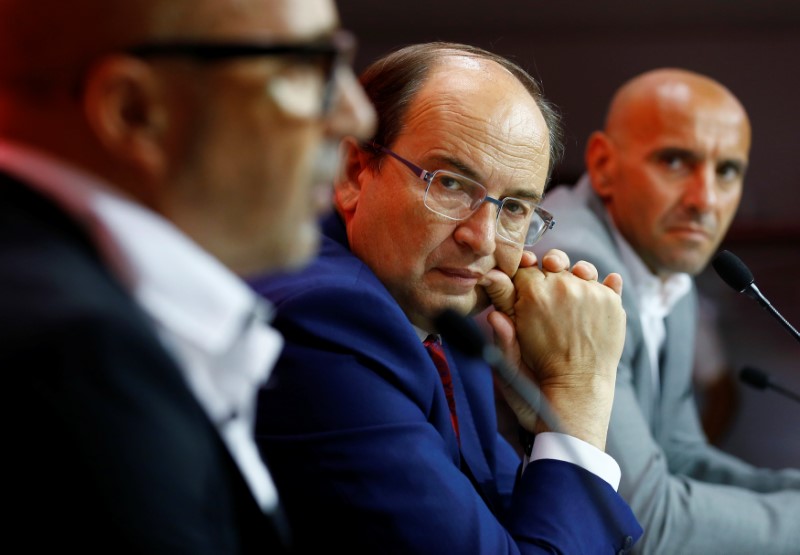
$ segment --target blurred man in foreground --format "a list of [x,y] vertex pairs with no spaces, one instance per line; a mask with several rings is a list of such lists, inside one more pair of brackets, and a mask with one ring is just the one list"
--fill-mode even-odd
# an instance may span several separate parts
[[346,62],[351,44],[340,30],[331,0],[43,0],[35,2],[3,0],[0,7],[0,365],[10,378],[7,426],[11,434],[5,487],[12,510],[8,529],[24,552],[233,554],[278,552],[287,547],[275,487],[252,439],[255,394],[281,349],[282,339],[267,323],[270,310],[234,275],[303,265],[316,250],[318,205],[312,185],[332,178],[331,172],[313,170],[321,149],[344,135],[370,133],[374,115]]

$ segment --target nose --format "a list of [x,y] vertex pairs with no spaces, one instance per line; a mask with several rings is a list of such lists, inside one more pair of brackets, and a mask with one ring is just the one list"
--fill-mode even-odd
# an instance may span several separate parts
[[337,139],[346,136],[354,136],[360,139],[367,139],[374,134],[377,122],[376,112],[363,89],[357,80],[351,68],[347,67],[340,67],[335,70],[334,83],[336,89],[333,99],[333,105],[327,119],[327,131],[329,135]]
[[477,211],[468,218],[459,222],[454,232],[454,238],[459,243],[468,246],[472,251],[481,256],[485,256],[493,254],[496,248],[496,218],[497,212],[495,207],[490,202],[484,202]]
[[716,186],[716,170],[713,164],[707,163],[698,166],[686,188],[683,199],[685,204],[701,213],[711,210],[717,202],[718,198],[718,192]]

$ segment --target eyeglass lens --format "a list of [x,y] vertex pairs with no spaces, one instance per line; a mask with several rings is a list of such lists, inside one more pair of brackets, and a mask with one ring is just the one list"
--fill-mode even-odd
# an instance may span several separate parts
[[[425,197],[425,205],[431,210],[443,216],[460,221],[470,216],[486,200],[486,189],[480,184],[462,176],[441,170],[431,175]],[[502,238],[521,245],[531,246],[542,234],[547,224],[531,202],[510,197],[508,197],[499,202],[496,224],[497,234]]]
[[351,64],[355,47],[355,40],[349,32],[338,29],[327,41],[306,43],[288,44],[226,43],[204,42],[176,42],[144,43],[125,49],[130,54],[141,57],[186,57],[201,62],[212,63],[243,57],[276,56],[286,58],[283,70],[271,80],[266,89],[276,102],[291,115],[302,117],[321,117],[329,111],[335,100],[337,71],[340,66]]

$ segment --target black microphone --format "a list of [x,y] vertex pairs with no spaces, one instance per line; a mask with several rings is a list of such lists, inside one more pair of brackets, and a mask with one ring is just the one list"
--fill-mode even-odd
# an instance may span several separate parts
[[475,322],[452,309],[446,309],[434,318],[434,324],[438,331],[447,342],[455,348],[468,356],[480,358],[496,371],[505,382],[527,403],[532,407],[552,431],[557,432],[562,430],[557,417],[539,388],[534,382],[521,374],[507,362],[501,350],[487,341]]
[[[564,433],[555,413],[537,385],[531,380],[522,375],[507,362],[501,350],[487,341],[473,319],[465,317],[452,309],[446,309],[434,318],[434,325],[445,340],[452,346],[468,356],[480,358],[496,371],[514,391],[536,410],[537,414],[547,425],[551,431]],[[606,506],[603,494],[597,482],[588,480],[588,474],[582,474],[581,479],[589,493],[601,508],[603,517],[615,528],[619,529],[619,524]],[[574,450],[572,444],[565,444],[565,447],[577,461],[581,458]]]
[[712,266],[721,278],[731,287],[738,292],[743,293],[759,302],[760,305],[776,318],[779,322],[796,340],[800,341],[800,333],[776,310],[755,285],[753,274],[738,257],[729,251],[723,250],[716,254],[712,261]]
[[776,382],[765,372],[753,367],[743,367],[740,372],[739,377],[741,381],[757,389],[764,390],[768,388],[780,393],[785,396],[800,403],[800,395],[784,387]]

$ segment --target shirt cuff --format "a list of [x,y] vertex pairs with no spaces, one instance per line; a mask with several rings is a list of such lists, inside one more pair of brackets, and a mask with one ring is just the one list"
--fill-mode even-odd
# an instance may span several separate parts
[[529,462],[541,459],[553,459],[571,463],[581,467],[609,483],[615,491],[618,489],[621,477],[621,471],[619,465],[611,456],[594,446],[582,440],[565,434],[553,432],[543,432],[536,435],[530,457]]

